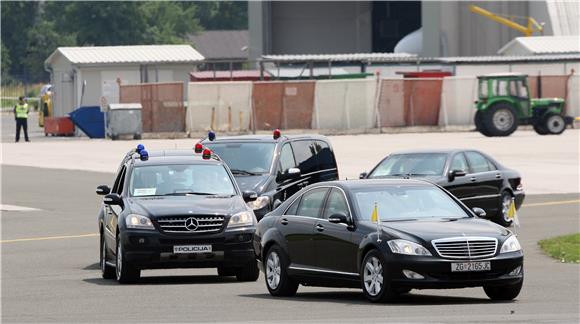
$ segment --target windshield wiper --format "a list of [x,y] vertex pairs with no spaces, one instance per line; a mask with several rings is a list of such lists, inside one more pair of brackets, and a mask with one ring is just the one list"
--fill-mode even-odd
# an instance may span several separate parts
[[197,195],[212,196],[217,195],[213,193],[197,192],[175,192],[173,193],[169,193],[161,195],[164,196],[174,196]]
[[233,173],[231,174],[246,175],[257,175],[259,174],[254,172],[238,169],[231,169],[229,170]]
[[382,222],[391,222],[408,221],[416,221],[419,219],[413,218],[399,218],[401,219],[396,219],[382,220]]

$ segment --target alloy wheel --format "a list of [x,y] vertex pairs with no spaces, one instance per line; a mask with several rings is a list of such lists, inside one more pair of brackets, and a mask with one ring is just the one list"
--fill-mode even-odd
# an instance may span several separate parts
[[266,275],[268,286],[272,289],[277,289],[280,283],[281,273],[281,268],[279,255],[273,251],[268,256],[266,264]]
[[508,215],[510,207],[512,202],[512,198],[511,195],[507,194],[504,194],[502,198],[502,215],[505,222],[509,224],[510,222],[511,224],[512,220]]
[[370,296],[376,296],[380,293],[383,286],[383,269],[379,259],[373,256],[367,260],[364,269],[363,277],[365,289]]
[[553,115],[548,118],[548,119],[546,123],[547,128],[551,134],[557,134],[561,133],[563,128],[565,127],[565,123],[562,117],[558,115]]
[[510,129],[513,125],[515,121],[514,122],[514,117],[510,111],[506,109],[499,109],[494,113],[493,118],[493,123],[498,130],[502,131],[506,131]]

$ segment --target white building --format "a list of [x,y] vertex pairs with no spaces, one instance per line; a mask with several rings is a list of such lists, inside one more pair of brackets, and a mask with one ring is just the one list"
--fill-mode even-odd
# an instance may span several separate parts
[[71,47],[61,47],[54,51],[45,61],[45,69],[50,72],[54,95],[54,116],[63,116],[81,106],[99,106],[102,102],[113,103],[118,102],[119,90],[119,84],[131,84],[161,82],[184,82],[184,89],[188,88],[189,74],[199,63],[203,61],[204,57],[189,45],[144,45],[138,46]]

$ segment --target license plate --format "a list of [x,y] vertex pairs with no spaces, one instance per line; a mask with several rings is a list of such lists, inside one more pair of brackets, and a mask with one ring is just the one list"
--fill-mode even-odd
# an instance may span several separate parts
[[469,272],[486,271],[490,271],[491,269],[491,265],[489,261],[485,261],[481,262],[469,262],[455,263],[451,263],[451,271],[454,272]]
[[212,251],[212,246],[210,245],[183,245],[179,246],[174,246],[173,251],[176,254],[182,254],[201,253],[211,253]]

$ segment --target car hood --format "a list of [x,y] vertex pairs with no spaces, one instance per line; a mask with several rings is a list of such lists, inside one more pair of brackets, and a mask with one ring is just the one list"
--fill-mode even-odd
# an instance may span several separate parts
[[237,183],[239,187],[242,191],[254,191],[260,195],[264,190],[269,178],[268,173],[263,175],[255,175],[251,176],[243,175],[236,175],[235,178]]
[[429,242],[435,239],[466,236],[483,236],[499,238],[507,236],[510,232],[505,228],[487,220],[469,217],[455,220],[444,219],[442,218],[423,220],[411,221],[403,221],[383,222],[383,230],[393,236],[405,239],[409,239],[425,243]]
[[445,183],[445,177],[444,177],[440,175],[412,175],[408,176],[389,176],[373,177],[370,179],[386,179],[399,178],[418,179],[424,180],[437,184],[441,184]]
[[184,196],[173,196],[171,197],[154,197],[132,198],[128,199],[130,209],[132,213],[144,215],[154,219],[158,217],[181,215],[213,215],[217,214],[224,215],[230,215],[248,209],[240,196],[226,197]]

